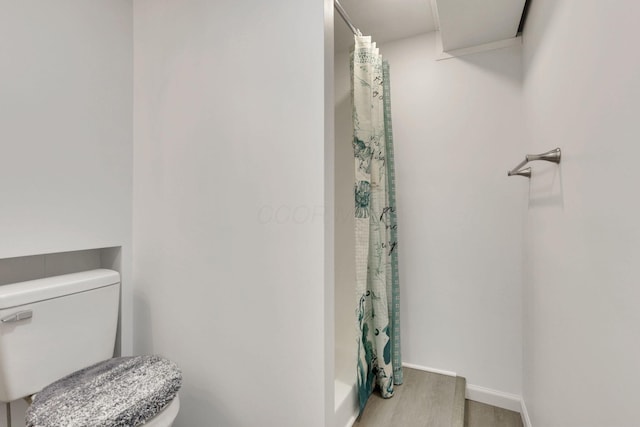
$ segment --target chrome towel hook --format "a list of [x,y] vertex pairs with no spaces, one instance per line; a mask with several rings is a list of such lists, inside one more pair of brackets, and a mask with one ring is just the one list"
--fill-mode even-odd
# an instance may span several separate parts
[[524,160],[507,173],[508,176],[523,176],[529,178],[531,177],[531,167],[522,169],[529,161],[543,160],[559,164],[561,160],[561,148],[557,148],[547,152],[539,154],[527,154]]

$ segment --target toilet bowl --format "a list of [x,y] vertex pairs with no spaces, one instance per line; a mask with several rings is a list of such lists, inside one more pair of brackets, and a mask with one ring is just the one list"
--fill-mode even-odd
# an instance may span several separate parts
[[[114,349],[118,318],[120,279],[119,273],[112,270],[99,269],[0,286],[0,402],[8,402],[36,394],[27,412],[27,425],[50,426],[58,427],[67,423],[62,421],[40,422],[62,416],[82,420],[78,425],[93,425],[90,420],[101,418],[100,426],[120,425],[162,427],[170,427],[178,412],[180,404],[177,392],[181,385],[181,373],[173,362],[159,356],[143,356],[112,358]],[[129,416],[124,424],[116,419]]]

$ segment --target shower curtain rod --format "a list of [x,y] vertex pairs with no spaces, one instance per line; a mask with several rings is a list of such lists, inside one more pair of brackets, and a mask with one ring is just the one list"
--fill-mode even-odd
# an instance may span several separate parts
[[340,3],[339,0],[334,0],[334,4],[335,8],[353,33],[355,35],[362,36],[362,34],[353,24],[349,16]]

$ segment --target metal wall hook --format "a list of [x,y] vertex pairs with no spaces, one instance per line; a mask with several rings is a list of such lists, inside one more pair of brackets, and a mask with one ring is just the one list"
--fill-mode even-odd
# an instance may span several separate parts
[[561,159],[561,152],[560,148],[557,148],[541,154],[536,154],[538,155],[532,154],[526,155],[526,160],[529,161],[542,160],[549,161],[554,163],[559,164]]
[[527,168],[523,169],[526,164],[531,161],[542,160],[551,162],[559,164],[561,160],[561,148],[557,148],[547,152],[539,154],[527,154],[524,160],[508,172],[508,176],[513,176],[517,175],[520,176],[531,177],[531,169]]
[[508,172],[508,176],[521,176],[529,178],[531,178],[531,169],[532,168],[528,167],[526,168],[520,169],[516,171],[510,171]]

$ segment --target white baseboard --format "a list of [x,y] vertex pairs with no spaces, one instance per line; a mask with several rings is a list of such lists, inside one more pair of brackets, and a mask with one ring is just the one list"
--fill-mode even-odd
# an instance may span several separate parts
[[466,398],[471,400],[520,413],[524,427],[533,427],[527,411],[526,405],[522,396],[517,395],[494,390],[479,386],[467,384]]
[[521,401],[521,415],[524,427],[533,427],[530,419],[528,413],[524,400],[523,398]]
[[499,391],[471,384],[467,384],[466,393],[466,397],[467,399],[490,405],[520,413],[522,408],[522,397],[518,395]]
[[457,377],[457,375],[455,372],[437,369],[414,364],[406,363],[403,362],[402,365],[404,367],[410,368],[423,371],[439,374],[448,376]]
[[[354,384],[346,394],[343,393],[339,395],[336,394],[336,399],[340,399],[335,402],[335,419],[334,423],[338,425],[345,421],[345,427],[352,427],[358,417],[359,411],[357,400],[357,391],[356,384]],[[341,381],[336,381],[336,384],[340,383],[342,390],[345,386],[350,387]]]
[[357,418],[357,414],[355,414],[349,419],[345,425],[345,427],[353,427],[354,424]]

